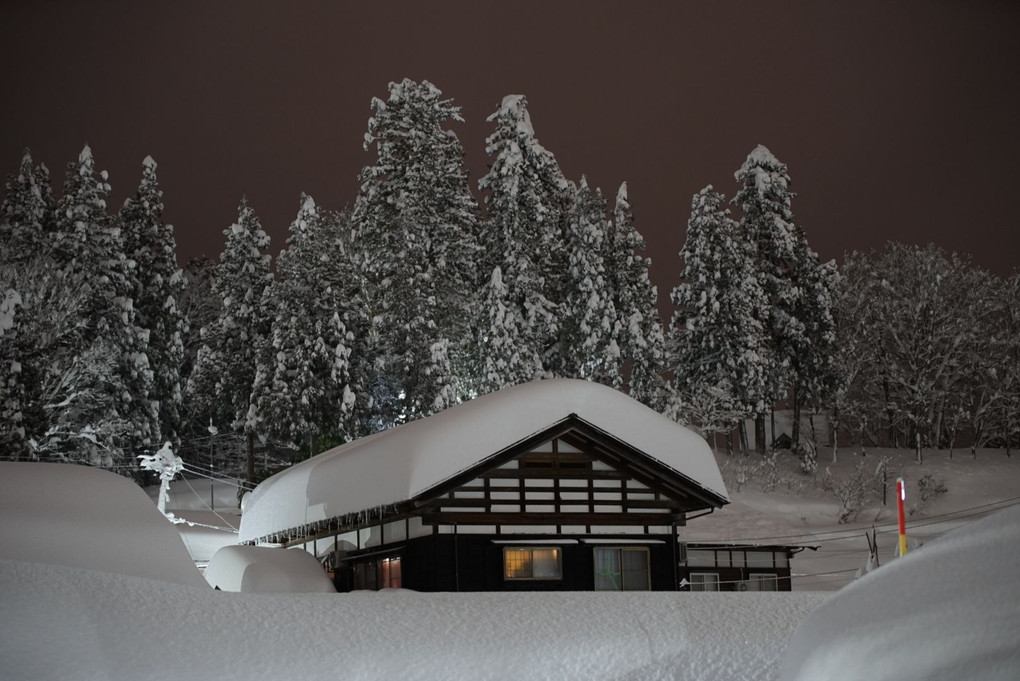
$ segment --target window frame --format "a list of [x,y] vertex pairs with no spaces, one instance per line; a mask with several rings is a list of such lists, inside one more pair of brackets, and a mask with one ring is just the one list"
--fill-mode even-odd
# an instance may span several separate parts
[[[502,568],[503,580],[511,582],[532,581],[563,581],[563,551],[561,546],[535,545],[522,544],[518,545],[503,546],[502,555]],[[532,576],[522,577],[509,575],[507,559],[509,551],[531,551],[529,561]],[[534,551],[555,551],[557,576],[534,576]]]
[[[593,576],[593,590],[605,592],[648,591],[652,590],[650,549],[646,546],[617,546],[609,545],[607,546],[594,546],[592,554]],[[598,588],[598,575],[597,568],[599,551],[617,551],[619,555],[620,575],[620,588],[616,589]],[[623,553],[625,552],[641,552],[645,557],[644,569],[646,588],[642,589],[626,589],[625,574],[623,567]]]
[[[721,582],[720,577],[720,573],[716,572],[700,571],[690,571],[689,576],[690,592],[697,592],[710,593],[719,592]],[[695,583],[694,579],[696,576],[700,578],[709,577],[713,577],[715,581],[709,582],[714,585],[714,589],[696,588],[697,587],[702,587],[707,583],[703,582]]]
[[[779,575],[776,573],[768,573],[756,572],[748,574],[748,581],[755,582],[755,590],[761,592],[779,592]],[[769,582],[775,586],[771,589],[762,589],[760,585],[765,582]]]

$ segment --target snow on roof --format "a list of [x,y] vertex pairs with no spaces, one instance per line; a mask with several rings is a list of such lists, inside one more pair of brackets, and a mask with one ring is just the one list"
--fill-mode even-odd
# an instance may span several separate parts
[[894,678],[900,681],[921,681],[933,679],[1020,679],[1020,581],[1015,568],[1020,560],[1020,506],[1015,506],[957,529],[878,568],[836,593],[803,621],[791,641],[783,665],[782,681],[837,679],[848,681]]
[[257,486],[246,503],[239,534],[242,542],[311,523],[409,500],[532,435],[545,430],[573,414],[666,465],[722,499],[729,499],[719,469],[708,445],[699,435],[612,388],[583,380],[557,379],[523,384],[485,395],[433,415],[335,448],[277,474]]
[[309,553],[301,549],[290,549],[236,545],[223,547],[216,552],[203,574],[209,584],[224,591],[252,593],[335,593],[335,588],[318,561]]
[[203,587],[207,586],[191,559],[175,527],[156,508],[143,490],[128,479],[100,469],[68,464],[21,462],[0,462],[0,559],[52,564],[103,571]]

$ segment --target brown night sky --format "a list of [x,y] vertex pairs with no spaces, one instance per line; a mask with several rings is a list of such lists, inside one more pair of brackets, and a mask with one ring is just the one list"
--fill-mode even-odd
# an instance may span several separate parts
[[353,202],[359,169],[373,159],[361,146],[372,96],[385,97],[389,80],[429,79],[462,106],[466,123],[457,125],[473,187],[485,170],[486,118],[508,92],[526,94],[538,137],[575,181],[583,173],[611,199],[621,181],[627,181],[639,228],[646,237],[661,295],[675,283],[691,195],[707,183],[732,196],[733,174],[756,143],[764,144],[789,166],[797,197],[793,207],[813,246],[825,258],[840,258],[846,250],[874,248],[891,239],[969,252],[979,264],[1005,275],[1019,265],[1015,195],[1020,182],[1020,39],[1020,2],[655,2],[159,3],[8,2],[0,8],[0,52],[5,96],[0,111],[0,174],[13,172],[26,146],[62,183],[64,166],[88,141],[101,167],[110,171],[115,208],[136,188],[145,154],[157,159],[169,220],[176,226],[181,264],[200,253],[217,256],[241,195],[247,193],[278,250],[304,190],[329,208]]

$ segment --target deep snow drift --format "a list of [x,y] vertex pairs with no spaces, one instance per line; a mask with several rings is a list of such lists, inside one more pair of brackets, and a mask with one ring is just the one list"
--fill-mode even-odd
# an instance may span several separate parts
[[824,598],[816,594],[564,593],[422,594],[406,591],[281,595],[218,592],[92,571],[0,560],[0,667],[7,679],[63,678],[123,681],[194,678],[247,681],[262,679],[336,680],[415,679],[521,680],[680,679],[687,681],[762,681],[775,678],[784,646],[795,625]]
[[817,679],[923,681],[978,679],[985,681],[1014,681],[1020,677],[1020,582],[1017,578],[1017,567],[1020,563],[1020,506],[1013,507],[958,529],[874,571],[834,595],[803,622],[790,645],[783,668],[783,681],[811,681]]
[[224,591],[252,593],[336,593],[333,584],[315,557],[304,550],[248,546],[225,546],[215,553],[203,575],[209,584]]
[[146,494],[131,480],[100,469],[69,464],[0,462],[0,558],[78,567],[207,587],[174,526],[156,508]]

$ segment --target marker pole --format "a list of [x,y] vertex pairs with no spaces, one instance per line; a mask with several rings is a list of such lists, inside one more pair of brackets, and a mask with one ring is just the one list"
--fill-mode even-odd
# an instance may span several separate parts
[[897,478],[896,482],[897,492],[898,525],[899,527],[899,549],[900,556],[906,555],[907,549],[906,531],[905,518],[905,484],[903,478]]

